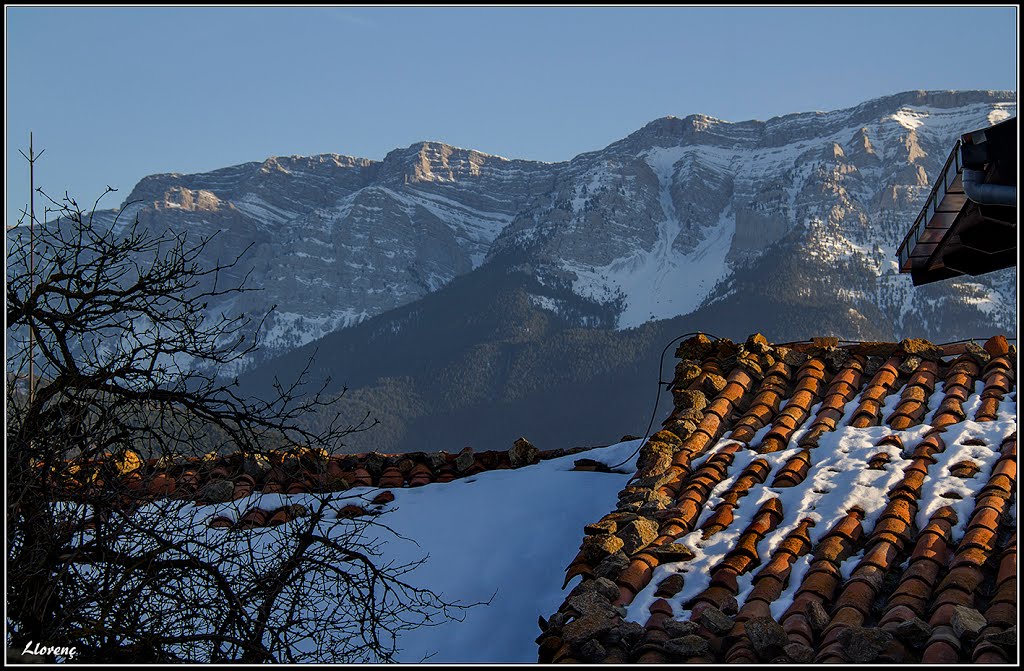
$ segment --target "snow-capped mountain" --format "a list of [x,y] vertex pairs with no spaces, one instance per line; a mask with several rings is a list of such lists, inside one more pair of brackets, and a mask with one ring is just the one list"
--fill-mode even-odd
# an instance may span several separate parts
[[201,236],[220,232],[206,251],[207,261],[231,259],[251,244],[238,269],[253,271],[248,284],[263,290],[235,297],[229,302],[210,306],[209,310],[260,314],[277,305],[262,337],[266,355],[276,354],[418,298],[481,264],[495,237],[536,195],[550,191],[552,168],[545,164],[510,160],[436,143],[423,143],[391,152],[380,162],[332,154],[309,157],[277,157],[199,174],[161,174],[144,178],[125,200],[128,208],[118,221],[127,222],[136,214],[144,226],[185,230]]
[[[531,298],[539,308],[568,314],[566,304],[582,302],[596,306],[606,318],[581,317],[578,324],[623,329],[716,306],[727,309],[735,298],[767,291],[805,293],[835,307],[850,339],[868,331],[865,320],[881,321],[896,338],[908,333],[940,338],[950,330],[949,319],[970,317],[981,331],[1012,330],[1015,317],[1015,271],[1006,271],[914,289],[908,276],[898,275],[894,253],[958,135],[1017,114],[1014,91],[924,92],[900,93],[839,111],[794,114],[763,121],[728,122],[701,115],[661,118],[605,148],[559,163],[512,160],[430,141],[393,151],[380,161],[330,154],[308,157],[276,157],[201,174],[162,174],[144,178],[125,201],[145,225],[219,235],[207,251],[209,260],[230,258],[252,243],[241,267],[253,269],[249,284],[264,289],[209,308],[214,311],[261,313],[277,305],[263,337],[265,357],[276,355],[399,306],[413,302],[488,262],[524,268],[543,285]],[[791,277],[763,277],[788,267]]]
[[[769,120],[731,123],[700,115],[661,118],[601,151],[575,157],[564,169],[549,200],[521,214],[496,238],[492,254],[510,246],[528,249],[539,274],[567,279],[577,295],[617,306],[617,328],[635,327],[649,320],[689,314],[702,305],[726,299],[731,292],[733,276],[767,254],[784,253],[772,244],[784,240],[813,272],[808,277],[832,276],[845,266],[842,277],[854,280],[843,287],[843,299],[879,306],[898,332],[921,310],[908,277],[899,275],[894,255],[957,138],[961,133],[990,125],[1016,114],[1014,94],[999,92],[932,93],[910,92],[867,102],[854,108],[826,113],[796,114]],[[976,305],[997,324],[1013,324],[1013,298],[1004,282],[991,275],[945,285],[939,296],[958,297]]]

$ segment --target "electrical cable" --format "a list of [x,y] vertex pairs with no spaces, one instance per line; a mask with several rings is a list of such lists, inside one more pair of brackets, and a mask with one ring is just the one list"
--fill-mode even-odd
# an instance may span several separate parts
[[671,346],[679,340],[699,335],[707,336],[717,342],[723,339],[703,332],[692,332],[678,336],[669,342],[662,351],[659,362],[658,385],[658,389],[655,402],[647,429],[644,436],[636,449],[623,461],[610,467],[612,469],[618,468],[631,460],[640,450],[647,441],[650,435],[657,412],[663,385],[671,386],[673,382],[666,382],[661,379],[662,375],[665,355]]
[[[937,343],[936,346],[942,347],[942,346],[972,342],[985,342],[993,336],[984,336],[964,339],[942,343]],[[775,345],[783,347],[798,344],[804,344],[813,343],[812,339],[797,341],[792,341],[784,343],[778,343]],[[849,340],[837,339],[837,343],[844,344],[863,344],[869,341]],[[1016,342],[1017,337],[1006,337],[1006,340]]]
[[[987,337],[971,338],[941,343],[936,346],[942,346],[965,343],[970,342],[980,342],[989,340],[992,336]],[[1016,342],[1018,338],[1014,337],[1006,337],[1004,336],[1007,341],[1011,341]]]

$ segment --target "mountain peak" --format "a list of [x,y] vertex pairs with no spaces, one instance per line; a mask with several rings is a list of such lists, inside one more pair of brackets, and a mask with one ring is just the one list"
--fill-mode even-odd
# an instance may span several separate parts
[[425,182],[454,182],[466,177],[478,176],[486,165],[495,163],[506,164],[511,161],[507,158],[470,149],[458,147],[437,141],[421,141],[412,144],[406,148],[393,150],[386,155],[382,163],[382,178],[396,183]]
[[703,130],[710,126],[720,124],[729,124],[731,123],[702,113],[695,113],[682,117],[669,115],[655,119],[644,126],[637,132],[650,132],[673,131],[681,132],[687,129]]
[[[743,124],[735,124],[706,114],[696,113],[682,118],[670,115],[655,119],[622,140],[610,146],[614,147],[619,146],[630,152],[638,147],[653,147],[678,146],[693,143],[698,140],[702,143],[719,144],[722,138],[715,138],[725,132],[731,135],[735,130],[761,122],[743,122]],[[741,129],[741,135],[746,135]]]

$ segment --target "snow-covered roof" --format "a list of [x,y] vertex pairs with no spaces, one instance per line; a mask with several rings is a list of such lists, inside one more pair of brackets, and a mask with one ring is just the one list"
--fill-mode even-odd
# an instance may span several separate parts
[[[268,450],[265,454],[251,455],[239,453],[155,458],[143,460],[134,453],[84,462],[72,461],[55,477],[53,485],[59,497],[88,499],[93,490],[111,485],[131,493],[132,504],[168,498],[185,499],[203,505],[252,500],[255,506],[241,510],[235,505],[232,512],[209,516],[208,523],[213,528],[247,529],[257,526],[273,526],[293,520],[299,509],[287,506],[286,496],[346,491],[355,489],[372,491],[448,482],[477,475],[485,471],[511,469],[579,453],[587,448],[540,450],[521,437],[509,450],[474,451],[470,446],[457,453],[444,452],[392,454],[372,453],[332,455],[300,447],[289,450]],[[354,516],[351,507],[343,516]],[[376,504],[390,502],[373,499]]]
[[699,336],[681,344],[673,391],[676,410],[640,452],[636,475],[620,490],[618,507],[586,527],[580,550],[566,572],[574,587],[538,639],[540,662],[688,663],[843,662],[1006,663],[1014,658],[1016,606],[1016,387],[1016,350],[1000,335],[979,346],[969,342],[937,346],[922,340],[841,345],[834,338],[774,347],[758,335],[740,345]]
[[[333,513],[318,524],[329,534],[388,527],[386,557],[398,564],[419,563],[406,579],[459,603],[490,602],[466,611],[464,619],[402,633],[397,660],[409,662],[771,662],[1013,662],[1016,642],[1016,349],[998,335],[981,346],[969,342],[939,346],[923,341],[842,344],[830,338],[774,346],[758,335],[741,344],[698,336],[680,345],[673,387],[674,410],[647,444],[633,437],[606,448],[538,450],[522,440],[507,451],[331,455],[309,451],[271,452],[268,457],[218,456],[158,460],[122,459],[112,465],[144,502],[138,515],[178,515],[241,553],[251,542],[273,545],[275,529],[326,505]],[[87,464],[61,485],[66,495],[92,487]]]

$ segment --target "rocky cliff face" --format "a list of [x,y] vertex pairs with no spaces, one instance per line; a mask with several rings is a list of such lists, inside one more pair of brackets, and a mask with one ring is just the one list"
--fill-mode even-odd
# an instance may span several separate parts
[[[842,298],[879,307],[898,332],[912,323],[922,306],[908,278],[898,274],[893,255],[959,134],[994,123],[1017,113],[1013,94],[1000,92],[911,92],[874,100],[844,111],[790,115],[763,122],[729,123],[701,115],[661,118],[604,150],[576,157],[567,166],[550,199],[516,217],[494,242],[492,255],[508,247],[528,249],[539,276],[570,276],[575,294],[619,307],[618,328],[635,327],[651,319],[688,314],[700,306],[728,298],[731,279],[766,254],[796,254],[809,269],[808,278],[842,275],[849,280]],[[937,295],[982,306],[977,318],[1007,327],[1012,323],[1013,295],[1006,293],[1005,272],[948,283]]]
[[[661,118],[604,149],[553,164],[503,158],[429,141],[393,151],[382,162],[331,154],[309,157],[278,157],[195,175],[165,174],[143,178],[127,199],[144,225],[217,235],[208,251],[210,259],[231,257],[252,243],[241,266],[252,269],[251,284],[263,289],[210,309],[261,313],[277,305],[264,333],[265,357],[283,352],[422,297],[487,262],[526,268],[544,287],[533,296],[537,306],[556,313],[570,303],[591,303],[606,319],[581,318],[580,325],[624,329],[717,306],[726,311],[739,294],[802,293],[843,313],[848,338],[870,330],[860,326],[864,319],[882,320],[895,338],[910,333],[937,338],[950,331],[949,319],[969,320],[981,331],[1008,330],[1015,320],[1015,272],[1008,271],[916,289],[897,271],[894,252],[958,135],[1016,114],[1013,92],[904,92],[840,111],[794,114],[765,121],[727,122],[702,115]],[[764,278],[768,268],[793,268],[788,277]]]
[[416,300],[481,264],[495,237],[532,200],[551,191],[555,167],[548,164],[511,160],[436,143],[423,143],[391,153],[380,162],[332,154],[309,157],[278,157],[195,175],[167,174],[145,177],[127,198],[122,223],[137,215],[143,225],[214,236],[204,260],[233,258],[251,244],[239,266],[239,276],[251,269],[249,284],[260,289],[209,309],[260,314],[277,305],[263,332],[264,355],[270,357],[387,310]]

